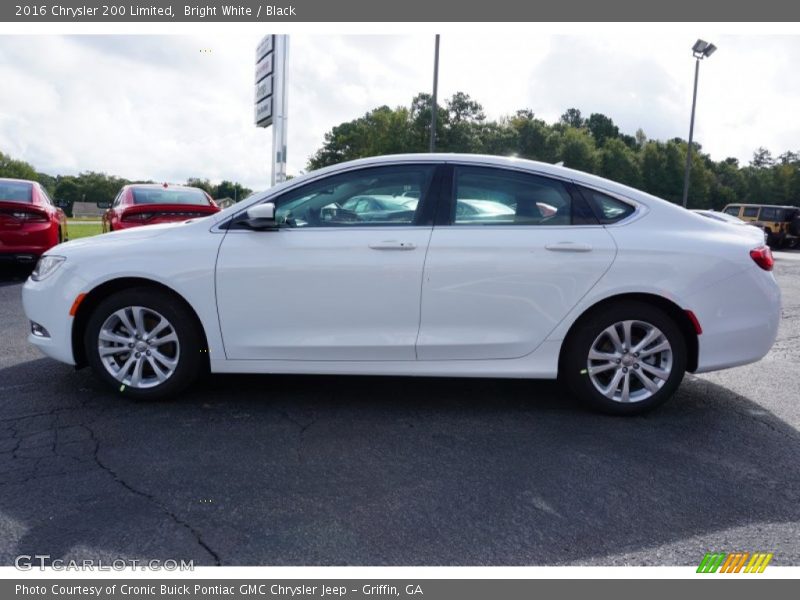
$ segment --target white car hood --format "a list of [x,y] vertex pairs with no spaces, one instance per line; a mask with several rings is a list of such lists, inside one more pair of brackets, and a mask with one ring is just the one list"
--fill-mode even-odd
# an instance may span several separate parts
[[46,254],[67,256],[74,253],[90,249],[94,252],[104,246],[137,242],[161,236],[178,227],[186,226],[186,222],[174,222],[161,224],[142,226],[79,239],[60,244],[50,249]]

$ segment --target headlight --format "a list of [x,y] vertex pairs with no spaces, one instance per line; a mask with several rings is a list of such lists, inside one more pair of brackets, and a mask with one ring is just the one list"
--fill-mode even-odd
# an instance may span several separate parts
[[46,278],[56,271],[59,267],[67,258],[60,256],[46,255],[48,256],[42,256],[37,263],[31,275],[31,279],[34,281],[40,281]]

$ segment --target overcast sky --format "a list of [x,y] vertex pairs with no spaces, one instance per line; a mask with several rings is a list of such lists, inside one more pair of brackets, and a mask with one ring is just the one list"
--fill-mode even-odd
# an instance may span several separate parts
[[[253,125],[253,58],[258,36],[247,34],[236,36],[0,36],[0,150],[52,174],[74,174],[88,169],[134,179],[181,182],[190,177],[237,180],[256,190],[268,185],[272,134]],[[490,119],[527,107],[551,123],[568,107],[578,107],[585,115],[602,111],[630,135],[641,127],[650,138],[687,137],[693,65],[689,50],[696,35],[548,36],[534,32],[529,36],[494,37],[447,34],[441,40],[440,97],[462,90],[483,104]],[[417,92],[431,90],[433,36],[340,36],[294,35],[291,40],[289,104],[289,173],[299,173],[331,127],[380,105],[407,105]],[[776,155],[786,150],[800,150],[800,76],[800,36],[724,36],[713,40],[720,50],[702,64],[695,138],[715,160],[734,155],[746,164],[757,146],[767,146]]]

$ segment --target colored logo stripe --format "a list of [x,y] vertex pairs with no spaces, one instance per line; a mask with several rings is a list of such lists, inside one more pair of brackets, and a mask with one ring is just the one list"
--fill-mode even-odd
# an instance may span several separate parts
[[773,557],[773,553],[706,553],[698,567],[696,572],[701,573],[737,573],[741,572],[748,573],[763,573]]

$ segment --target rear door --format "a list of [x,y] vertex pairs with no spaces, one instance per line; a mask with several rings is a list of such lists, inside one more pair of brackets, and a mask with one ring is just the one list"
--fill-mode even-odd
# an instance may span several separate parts
[[422,312],[416,355],[421,360],[483,359],[504,359],[520,357],[532,352],[602,276],[614,260],[617,248],[610,235],[596,220],[587,203],[569,182],[502,168],[465,165],[453,167],[449,214],[434,229],[429,246],[422,289]]

